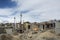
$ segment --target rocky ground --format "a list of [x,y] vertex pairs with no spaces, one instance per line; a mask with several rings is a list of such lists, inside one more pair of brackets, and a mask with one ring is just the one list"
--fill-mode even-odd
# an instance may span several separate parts
[[20,34],[10,34],[12,35],[4,34],[3,36],[3,33],[0,37],[0,40],[60,40],[60,34],[56,34],[53,30],[49,30],[45,32],[32,33],[32,32]]

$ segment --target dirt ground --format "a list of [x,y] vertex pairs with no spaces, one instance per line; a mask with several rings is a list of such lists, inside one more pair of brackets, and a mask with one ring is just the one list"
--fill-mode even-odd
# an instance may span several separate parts
[[32,34],[32,32],[21,34],[14,35],[12,34],[13,35],[3,34],[0,36],[0,40],[60,40],[60,33],[59,35],[57,34],[52,30],[49,30],[45,32],[39,32],[35,34]]

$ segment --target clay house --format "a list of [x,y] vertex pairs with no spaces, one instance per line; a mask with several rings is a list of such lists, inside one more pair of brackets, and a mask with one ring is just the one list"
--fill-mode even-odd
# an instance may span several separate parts
[[48,30],[51,29],[55,30],[55,31],[58,35],[60,32],[60,20],[51,20],[46,22],[40,23],[40,28],[44,30]]
[[5,28],[0,27],[0,34],[5,34],[6,32]]
[[55,21],[55,32],[58,34],[60,34],[60,20],[56,20],[58,21]]
[[39,31],[39,26],[37,22],[35,22],[31,24],[31,30],[36,32]]
[[47,30],[55,28],[55,22],[51,21],[46,21],[48,22],[41,22],[39,26],[40,30]]
[[13,32],[13,24],[11,23],[5,23],[5,29],[7,34],[12,34]]
[[23,25],[24,30],[28,31],[29,30],[31,29],[31,23],[29,22],[24,22]]
[[1,23],[0,26],[0,33],[3,33],[12,34],[13,27],[12,26],[10,23],[4,23],[6,24]]
[[16,23],[16,27],[17,29],[20,28],[20,23]]

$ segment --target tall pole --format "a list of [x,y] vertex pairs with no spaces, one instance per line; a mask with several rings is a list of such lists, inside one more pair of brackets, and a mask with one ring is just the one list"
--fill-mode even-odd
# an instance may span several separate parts
[[20,22],[22,25],[22,12],[20,15]]
[[22,31],[22,13],[20,13],[20,28]]
[[15,20],[16,18],[14,16],[14,31],[16,28],[16,21]]

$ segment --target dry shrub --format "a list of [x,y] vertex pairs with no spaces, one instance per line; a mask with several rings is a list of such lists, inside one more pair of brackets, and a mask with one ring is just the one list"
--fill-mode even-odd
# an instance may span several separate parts
[[49,30],[47,31],[54,34],[55,34],[55,29],[51,29]]
[[12,36],[8,35],[1,35],[1,40],[12,40]]
[[53,37],[53,38],[46,37],[42,37],[42,39],[47,40],[55,40],[57,39]]
[[58,33],[57,36],[60,36],[60,33]]
[[54,33],[56,32],[52,30],[49,32]]
[[46,40],[57,40],[54,38],[46,38]]
[[6,36],[4,35],[2,35],[1,38],[1,40],[6,40]]
[[55,36],[56,36],[54,32],[54,31],[49,30],[40,34],[40,38],[42,38],[44,40],[55,40]]
[[14,32],[13,35],[18,35],[18,33],[16,32]]

